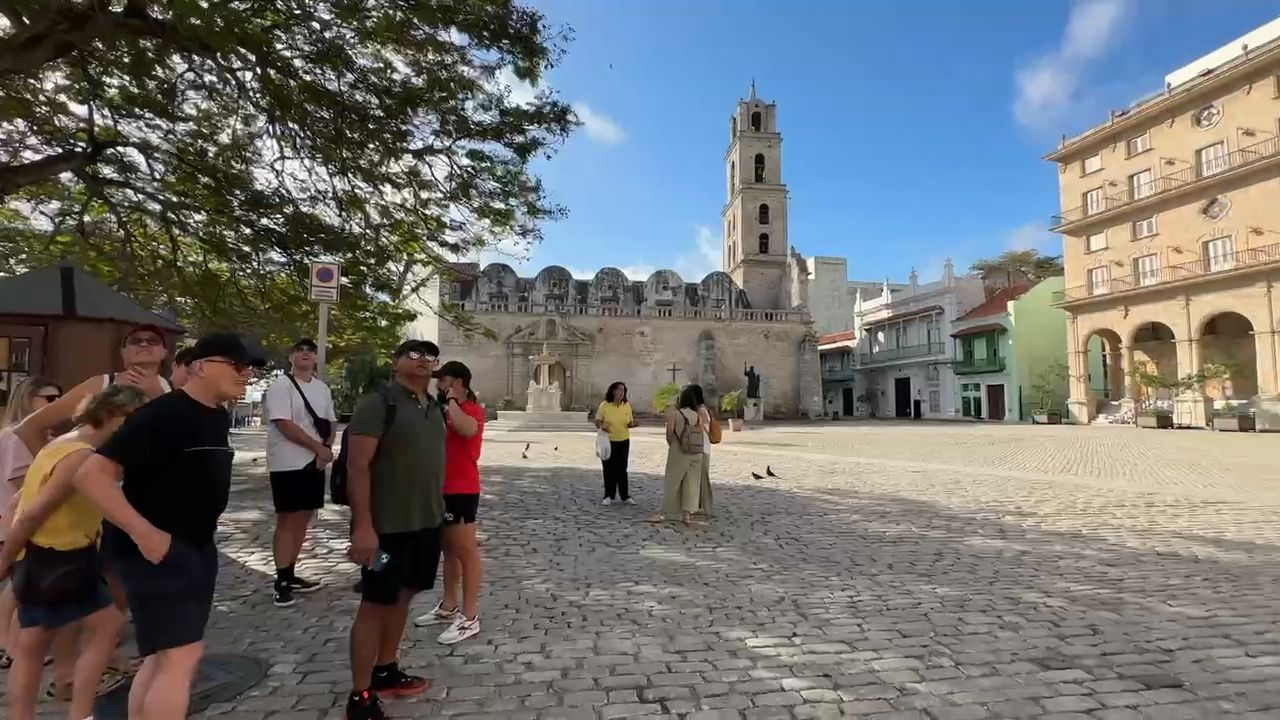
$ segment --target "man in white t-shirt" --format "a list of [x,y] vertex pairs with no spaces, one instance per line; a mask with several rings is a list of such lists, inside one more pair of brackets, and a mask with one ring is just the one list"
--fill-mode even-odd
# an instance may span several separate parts
[[267,461],[277,521],[273,548],[277,574],[274,586],[274,605],[285,608],[295,603],[294,593],[317,590],[318,584],[295,576],[295,567],[312,515],[324,505],[325,469],[333,460],[332,446],[337,425],[331,392],[324,382],[315,377],[317,345],[311,339],[302,339],[293,345],[289,359],[292,372],[276,379],[265,393],[264,403],[269,422],[267,430]]

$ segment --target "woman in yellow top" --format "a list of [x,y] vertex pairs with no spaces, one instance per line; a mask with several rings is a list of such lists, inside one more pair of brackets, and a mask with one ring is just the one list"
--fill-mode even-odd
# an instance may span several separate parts
[[609,459],[602,461],[605,493],[603,505],[610,506],[616,498],[629,505],[636,504],[630,497],[627,472],[629,457],[629,430],[637,426],[628,400],[626,384],[614,381],[608,388],[604,401],[599,405],[595,417],[596,426],[608,433],[611,447]]
[[14,662],[9,672],[9,719],[33,720],[43,661],[55,632],[79,622],[84,644],[76,662],[68,717],[77,720],[92,717],[94,697],[125,618],[110,600],[97,552],[103,517],[86,498],[74,490],[72,479],[81,464],[114,433],[127,417],[149,399],[143,391],[133,387],[112,385],[89,398],[76,418],[77,428],[42,448],[32,462],[23,485],[14,521],[0,558],[0,578],[8,577],[16,557],[18,561],[14,583],[20,629],[13,651]]

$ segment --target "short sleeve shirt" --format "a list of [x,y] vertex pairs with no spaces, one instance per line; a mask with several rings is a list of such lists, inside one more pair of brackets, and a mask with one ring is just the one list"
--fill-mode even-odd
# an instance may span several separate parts
[[630,436],[629,426],[633,420],[632,406],[626,402],[616,405],[611,402],[606,401],[601,403],[597,411],[597,419],[609,424],[609,437],[611,441],[617,442],[628,440]]
[[[284,420],[291,421],[310,437],[318,441],[327,440],[320,437],[298,389],[288,377],[280,376],[273,381],[264,395],[264,401],[269,421]],[[315,460],[315,454],[309,449],[291,441],[277,428],[274,422],[269,422],[267,428],[267,465],[270,472],[299,470]],[[336,420],[331,392],[327,385],[316,377],[307,382],[297,380],[315,412],[322,418]]]
[[[443,486],[445,471],[445,425],[442,407],[429,396],[421,399],[399,382],[391,382],[384,391],[367,394],[357,403],[349,428],[350,433],[378,438],[379,442],[371,466],[370,510],[375,530],[380,534],[409,532],[440,526],[444,517]],[[390,429],[385,427],[388,397],[396,406]]]
[[[97,453],[123,467],[122,492],[135,510],[154,526],[197,548],[213,545],[218,520],[227,507],[234,454],[229,442],[230,415],[223,407],[208,407],[180,390],[164,394],[135,411]],[[139,551],[125,533],[108,524],[104,533],[107,547],[116,555],[139,556]]]
[[481,455],[485,416],[483,408],[476,402],[468,400],[460,403],[461,410],[478,422],[478,430],[473,436],[465,437],[455,431],[446,411],[446,462],[444,494],[477,494],[481,492],[478,461]]

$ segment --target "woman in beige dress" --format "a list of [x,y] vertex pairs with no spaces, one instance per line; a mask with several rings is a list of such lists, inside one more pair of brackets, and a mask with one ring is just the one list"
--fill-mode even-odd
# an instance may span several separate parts
[[707,428],[699,411],[698,396],[701,390],[692,385],[684,388],[680,394],[674,410],[668,414],[666,429],[668,452],[665,474],[663,512],[650,517],[650,522],[658,523],[678,517],[686,525],[691,523],[693,513],[699,510],[702,473],[704,440]]

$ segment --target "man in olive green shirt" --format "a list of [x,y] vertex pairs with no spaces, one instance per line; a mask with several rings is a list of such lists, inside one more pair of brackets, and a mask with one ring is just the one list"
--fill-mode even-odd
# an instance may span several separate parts
[[362,600],[352,627],[350,644],[353,690],[347,702],[347,720],[371,720],[384,717],[377,695],[404,697],[424,692],[428,681],[399,670],[397,656],[414,593],[433,588],[440,556],[445,452],[444,410],[429,394],[430,379],[438,361],[439,347],[428,341],[408,340],[397,348],[393,368],[394,380],[386,387],[363,397],[356,406],[349,429],[348,497],[352,513],[350,556],[362,567]]

